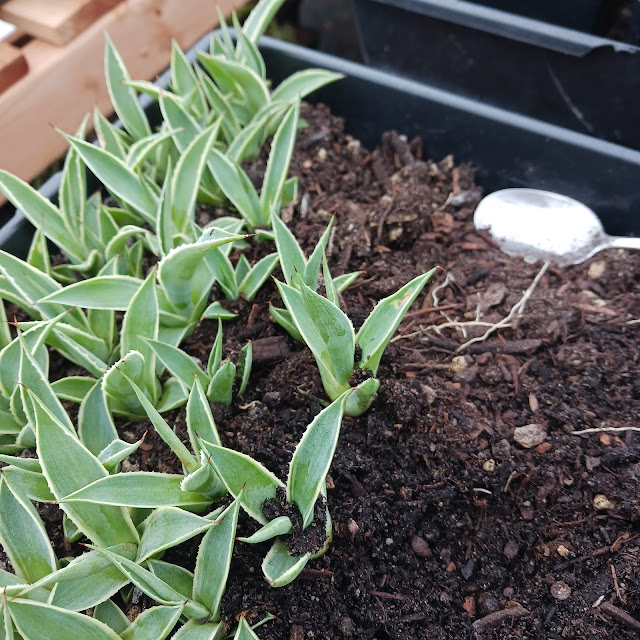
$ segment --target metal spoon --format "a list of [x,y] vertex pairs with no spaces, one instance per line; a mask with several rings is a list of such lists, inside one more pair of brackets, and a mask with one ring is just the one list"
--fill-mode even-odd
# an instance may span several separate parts
[[560,194],[528,188],[511,188],[494,192],[483,198],[476,208],[474,219],[476,228],[489,230],[491,236],[503,252],[509,255],[522,255],[526,262],[532,263],[538,260],[550,261],[560,266],[579,264],[600,251],[613,248],[640,249],[640,238],[616,237],[606,234],[598,218],[591,209],[576,200]]

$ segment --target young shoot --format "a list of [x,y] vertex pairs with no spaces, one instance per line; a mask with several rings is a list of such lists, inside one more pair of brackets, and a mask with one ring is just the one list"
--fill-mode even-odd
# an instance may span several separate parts
[[[201,444],[208,457],[209,462],[226,487],[230,494],[238,498],[242,508],[263,526],[249,538],[241,538],[243,542],[256,543],[276,538],[262,565],[265,576],[270,584],[276,587],[283,586],[294,580],[311,558],[323,554],[327,549],[331,539],[331,520],[325,504],[321,505],[325,510],[324,523],[313,523],[317,500],[326,498],[325,487],[326,477],[335,451],[345,408],[352,390],[348,390],[317,415],[307,428],[292,457],[286,485],[262,465],[248,456],[203,439]],[[319,526],[323,529],[319,533],[323,541],[319,548],[305,550],[292,554],[285,541],[285,537],[293,531],[295,525],[287,515],[268,521],[263,510],[265,500],[273,499],[283,490],[287,502],[295,504],[300,514],[300,521],[295,524],[302,530],[312,526]]]
[[[371,404],[377,391],[379,383],[375,376],[384,350],[406,313],[433,273],[434,269],[413,279],[394,294],[380,301],[357,333],[348,317],[340,308],[336,288],[325,259],[323,263],[323,268],[326,297],[313,290],[296,271],[289,284],[275,281],[295,329],[313,353],[327,394],[333,401],[353,387],[354,393],[350,396],[345,408],[346,415],[357,416],[365,412]],[[281,262],[284,266],[288,258],[281,254]]]

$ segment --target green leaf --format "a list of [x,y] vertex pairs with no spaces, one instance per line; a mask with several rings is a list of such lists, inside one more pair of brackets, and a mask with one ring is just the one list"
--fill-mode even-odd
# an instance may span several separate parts
[[295,451],[291,462],[287,484],[287,501],[296,503],[302,515],[303,529],[309,526],[313,520],[314,507],[326,478],[336,448],[346,400],[351,391],[348,391],[319,413],[307,428]]
[[204,606],[190,599],[185,600],[184,596],[154,574],[140,566],[136,563],[106,549],[97,550],[107,557],[144,593],[157,602],[169,606],[178,606],[184,603],[184,612],[187,616],[199,619],[208,618],[211,614]]
[[173,140],[177,148],[182,154],[194,138],[201,132],[201,128],[195,119],[184,107],[180,98],[170,93],[162,92],[160,96],[159,103],[164,122],[174,131]]
[[138,92],[149,96],[155,100],[155,101],[159,101],[161,93],[165,90],[160,85],[153,82],[147,81],[140,81],[132,80],[126,83],[130,87]]
[[8,556],[17,575],[29,583],[35,582],[46,575],[56,570],[57,560],[42,521],[29,499],[25,497],[23,492],[14,493],[4,479],[0,479],[0,512],[2,516],[0,520],[0,541],[5,552]]
[[147,609],[137,616],[131,624],[121,635],[122,640],[164,640],[174,628],[182,614],[183,606],[157,606]]
[[131,444],[116,438],[100,452],[98,457],[107,471],[111,473],[115,470],[118,464],[119,464],[138,449],[144,440],[144,435],[141,439]]
[[264,542],[278,536],[290,534],[293,529],[292,523],[289,517],[285,516],[280,516],[270,521],[249,537],[237,537],[238,540],[246,543],[253,544]]
[[214,527],[210,528],[204,537],[199,547],[194,575],[193,598],[197,601],[203,603],[212,613],[211,621],[216,622],[220,619],[220,603],[226,589],[226,582],[228,577],[235,538],[241,495],[241,493],[235,500],[219,517]]
[[196,515],[175,507],[159,507],[145,520],[136,561],[140,564],[150,557],[190,539],[195,536],[206,531],[216,524],[216,522]]
[[258,39],[263,35],[268,25],[270,24],[279,8],[283,5],[284,0],[260,0],[251,12],[245,21],[243,28],[244,33],[251,42],[257,43]]
[[136,419],[142,419],[146,417],[144,408],[135,394],[132,395],[129,379],[140,381],[145,370],[145,362],[143,356],[137,351],[130,351],[126,356],[115,363],[105,374],[102,379],[102,388],[107,398],[109,406],[112,412]]
[[227,360],[220,367],[213,375],[209,383],[206,393],[209,400],[213,403],[223,403],[230,406],[232,400],[232,396],[233,386],[236,374],[236,367],[231,361]]
[[90,350],[78,342],[67,332],[54,329],[47,340],[47,343],[54,347],[59,353],[72,362],[76,364],[95,376],[100,377],[107,369],[108,365]]
[[[25,458],[17,456],[5,455],[0,455],[0,462],[28,471],[39,473],[41,473],[41,466],[37,458]],[[3,473],[6,467],[3,467]]]
[[5,348],[12,341],[12,337],[8,322],[7,320],[5,306],[3,301],[0,297],[0,350]]
[[53,302],[66,305],[70,305],[93,309],[116,310],[126,311],[133,297],[143,283],[142,279],[120,275],[112,275],[110,276],[99,276],[70,285],[42,298],[41,302]]
[[345,290],[360,276],[360,271],[340,275],[333,278],[334,287],[338,293],[342,293]]
[[171,345],[165,343],[158,340],[146,339],[147,343],[162,363],[169,371],[173,375],[182,381],[190,390],[195,380],[199,380],[201,384],[208,384],[209,378],[196,363],[193,359],[180,349]]
[[172,218],[180,230],[184,231],[187,227],[189,221],[195,220],[195,207],[198,188],[203,179],[203,174],[211,150],[218,137],[221,121],[219,118],[215,123],[198,134],[181,154],[179,161],[176,165],[171,188],[172,198]]
[[255,633],[246,621],[244,617],[242,617],[237,628],[236,633],[233,640],[259,640],[258,636]]
[[[0,269],[13,289],[19,294],[20,298],[12,300],[29,312],[30,308],[34,308],[45,317],[51,319],[69,310],[62,306],[43,303],[40,298],[60,290],[60,286],[53,278],[6,252],[0,250]],[[81,313],[76,310],[68,313],[67,322],[80,327],[86,326],[86,322]],[[6,291],[3,297],[10,299]]]
[[325,253],[322,257],[323,258],[322,262],[324,283],[325,289],[325,297],[335,306],[339,308],[340,304],[334,282],[329,269]]
[[19,209],[36,228],[42,227],[44,233],[47,238],[51,239],[72,262],[78,263],[82,262],[84,255],[83,249],[73,233],[67,227],[60,211],[47,199],[28,184],[19,178],[4,170],[0,170],[0,188],[12,205]]
[[113,442],[119,438],[110,412],[108,408],[106,398],[101,384],[96,384],[86,396],[80,405],[78,417],[78,434],[82,442],[92,454],[97,455]]
[[273,320],[287,331],[294,340],[299,341],[303,341],[303,338],[294,322],[290,313],[288,310],[277,308],[270,304],[269,311],[270,315]]
[[349,379],[353,373],[355,340],[353,326],[345,314],[326,299],[313,291],[298,278],[299,291],[288,285],[276,281],[280,293],[300,333],[316,359],[325,390],[333,401],[349,388]]
[[276,488],[284,486],[278,478],[259,463],[246,455],[202,440],[201,445],[203,450],[207,452],[211,463],[229,491],[235,497],[241,495],[240,506],[252,517],[262,524],[266,524],[267,520],[262,510],[262,503],[267,499],[276,497]]
[[96,379],[84,376],[70,376],[54,381],[51,386],[56,396],[60,399],[80,403],[83,401],[86,396],[96,384]]
[[6,602],[6,607],[19,633],[27,640],[69,640],[69,638],[76,638],[84,640],[120,640],[120,636],[106,625],[88,616],[66,610],[47,604],[28,600],[12,599]]
[[113,195],[135,209],[151,227],[155,226],[155,214],[157,207],[157,201],[140,176],[127,166],[126,162],[111,153],[83,140],[61,133],[77,152],[87,166]]
[[122,374],[127,381],[128,381],[139,401],[143,407],[157,432],[180,460],[188,472],[193,472],[200,466],[197,461],[162,417],[149,401],[135,382],[124,373]]
[[313,251],[304,269],[304,275],[300,272],[303,280],[313,291],[317,291],[318,275],[321,263],[325,255],[326,247],[333,229],[334,217],[332,218]]
[[189,94],[195,89],[199,96],[197,103],[199,113],[204,113],[207,109],[203,98],[199,93],[199,85],[193,67],[176,41],[172,39],[170,68],[171,72],[171,84],[176,93],[182,96]]
[[106,476],[58,499],[62,505],[102,505],[109,509],[115,506],[146,508],[155,508],[165,506],[178,506],[192,509],[204,508],[211,503],[203,494],[183,491],[180,486],[184,476],[180,475],[149,472],[130,472]]
[[[78,155],[70,149],[65,158],[59,193],[59,201],[61,213],[67,225],[71,229],[79,228],[81,244],[83,240],[84,230],[81,226],[84,221],[84,209],[87,200],[86,179],[86,173],[84,165]],[[84,118],[76,133],[76,137],[84,138],[86,134],[86,129],[89,118],[89,113]]]
[[130,622],[122,610],[111,600],[107,600],[97,605],[94,609],[93,618],[107,625],[117,633],[121,633],[129,626]]
[[291,555],[286,545],[281,540],[276,540],[265,557],[262,566],[263,572],[267,580],[272,587],[281,587],[286,585],[293,581],[300,573],[307,563],[311,554],[307,553],[302,555]]
[[126,163],[132,170],[142,166],[146,160],[174,135],[174,131],[170,129],[166,131],[159,132],[138,140],[129,148],[126,158]]
[[296,137],[299,115],[299,102],[290,108],[279,126],[273,139],[260,197],[260,203],[264,219],[268,220],[272,211],[278,214],[281,206],[281,194],[287,175]]
[[201,439],[214,444],[220,446],[221,442],[211,410],[209,402],[205,395],[203,388],[199,380],[197,379],[192,387],[187,404],[186,411],[186,420],[189,437],[193,451],[197,453],[201,451]]
[[222,323],[221,319],[218,319],[218,326],[215,340],[210,353],[207,366],[207,373],[212,377],[219,368],[222,361],[222,342],[223,338]]
[[203,90],[206,99],[211,107],[213,114],[218,115],[225,114],[222,124],[222,131],[227,143],[231,143],[238,135],[242,128],[226,96],[216,86],[212,80],[199,65],[196,69],[196,74]]
[[218,56],[214,56],[202,51],[197,51],[198,59],[217,85],[225,94],[234,96],[232,105],[237,116],[246,123],[263,107],[269,103],[270,98],[266,82],[251,69],[237,62]]
[[240,131],[233,139],[226,152],[227,157],[236,164],[240,164],[244,161],[252,160],[258,157],[266,136],[265,127],[267,120],[266,116],[256,121],[255,119]]
[[29,417],[30,425],[34,427],[34,420],[31,414],[29,405],[25,401],[25,397],[26,389],[37,395],[40,400],[45,403],[48,409],[63,426],[69,431],[74,432],[73,426],[65,410],[55,394],[47,377],[31,354],[27,344],[21,334],[19,334],[21,349],[20,369],[19,378],[21,386],[20,392],[25,412]]
[[251,301],[255,297],[262,286],[272,273],[279,261],[279,255],[275,252],[264,257],[256,263],[241,281],[239,285],[239,291],[247,301]]
[[[82,611],[94,606],[110,597],[127,584],[128,580],[108,559],[94,551],[91,551],[71,560],[71,562],[59,570],[44,577],[37,583],[21,591],[20,598],[28,594],[32,597],[35,590],[39,588],[53,588],[49,604],[73,611]],[[128,557],[132,557],[135,553],[135,545],[129,544],[113,546],[112,550]]]
[[280,199],[282,207],[295,202],[298,197],[298,177],[294,175],[286,180],[285,181],[282,190],[281,199]]
[[224,623],[213,623],[209,622],[201,625],[198,619],[189,619],[187,623],[180,628],[173,638],[176,640],[220,640],[224,635],[227,628]]
[[173,193],[172,189],[173,171],[171,157],[169,156],[167,160],[167,164],[164,182],[159,200],[159,206],[157,226],[156,230],[162,252],[163,257],[175,246],[175,238],[179,235],[179,230],[173,219],[172,210]]
[[235,12],[231,16],[237,39],[235,57],[237,61],[253,70],[261,79],[266,79],[266,68],[264,60],[257,46],[246,36],[241,27],[239,21]]
[[42,227],[39,227],[34,234],[32,240],[26,261],[31,266],[51,276],[51,268],[50,259],[47,247],[47,241],[42,231]]
[[104,117],[97,107],[95,107],[93,113],[94,128],[100,145],[104,150],[125,161],[126,156],[125,141],[123,137],[123,132],[119,130],[108,120]]
[[182,567],[166,562],[154,559],[149,559],[146,564],[151,572],[166,583],[170,585],[187,599],[192,596],[194,574]]
[[352,416],[358,416],[363,414],[371,405],[379,386],[379,381],[375,378],[369,378],[352,388],[345,405],[345,415]]
[[289,102],[303,98],[314,91],[330,83],[344,78],[343,74],[337,73],[322,69],[307,69],[292,74],[282,81],[272,93],[271,98],[272,102]]
[[385,348],[408,310],[436,269],[435,268],[415,278],[405,285],[395,293],[379,302],[361,327],[356,337],[356,343],[362,348],[362,356],[357,366],[371,370],[375,375]]
[[304,276],[307,262],[300,246],[293,234],[279,216],[272,216],[272,224],[277,251],[280,258],[280,264],[287,284],[292,284],[296,272]]
[[219,249],[208,254],[206,260],[208,265],[215,277],[225,296],[229,300],[234,300],[238,298],[238,288],[235,273],[233,267],[229,258]]
[[[43,471],[52,492],[58,500],[99,479],[108,475],[101,463],[77,438],[74,433],[68,431],[42,403],[42,402],[29,391],[35,415],[37,443],[37,451]],[[138,543],[138,536],[127,512],[121,508],[105,505],[83,504],[66,504],[61,507],[68,516],[85,535],[98,544],[109,546],[129,542]]]
[[238,392],[237,396],[242,396],[246,390],[251,372],[253,360],[252,342],[248,342],[242,349],[237,368],[237,376],[240,380]]
[[205,231],[200,239],[195,243],[183,245],[172,250],[159,264],[158,279],[172,308],[179,314],[189,313],[193,306],[203,297],[203,293],[208,296],[208,291],[203,292],[200,287],[194,287],[194,272],[200,265],[207,252],[229,242],[243,239],[245,235],[231,234],[212,227]]
[[152,397],[156,398],[159,393],[159,383],[156,376],[156,364],[155,351],[150,348],[145,338],[155,339],[158,335],[159,319],[158,297],[156,292],[155,275],[155,269],[152,269],[144,282],[134,296],[124,316],[120,336],[120,354],[122,359],[130,351],[135,350],[141,353],[145,362],[145,368],[139,380]]
[[109,352],[113,350],[117,337],[116,320],[115,311],[110,309],[106,310],[88,309],[87,315],[92,334],[98,338],[103,340]]
[[107,86],[114,109],[126,129],[133,138],[138,139],[151,135],[151,130],[147,118],[138,100],[134,90],[127,86],[130,78],[123,61],[108,35],[105,34],[106,41],[105,54],[105,74]]
[[268,219],[264,220],[261,208],[260,200],[253,185],[243,169],[218,150],[213,148],[209,158],[209,166],[216,181],[225,195],[246,221],[252,226],[258,226],[265,223]]
[[208,306],[202,315],[201,319],[218,319],[228,320],[233,319],[238,316],[235,313],[225,309],[220,302],[216,301]]
[[238,283],[242,282],[247,275],[251,270],[251,265],[247,259],[245,254],[241,254],[238,259],[236,264],[235,271],[235,276]]
[[5,482],[15,495],[25,495],[28,499],[42,502],[51,502],[55,501],[55,497],[50,490],[45,477],[40,471],[32,471],[12,465],[8,467],[4,467],[1,472]]
[[157,409],[159,413],[164,413],[182,406],[187,400],[189,391],[185,384],[175,377],[171,377],[164,383],[161,397],[157,404]]

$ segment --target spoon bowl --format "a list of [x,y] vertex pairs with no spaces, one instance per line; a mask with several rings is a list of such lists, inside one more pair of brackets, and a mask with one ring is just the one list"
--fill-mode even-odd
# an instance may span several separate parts
[[600,251],[609,248],[625,248],[640,249],[640,238],[611,237],[604,230],[600,221],[594,212],[582,203],[561,194],[529,188],[512,188],[493,192],[480,201],[474,215],[474,223],[477,229],[486,229],[503,252],[509,255],[522,255],[526,262],[532,263],[538,260],[549,261],[561,266],[579,264]]

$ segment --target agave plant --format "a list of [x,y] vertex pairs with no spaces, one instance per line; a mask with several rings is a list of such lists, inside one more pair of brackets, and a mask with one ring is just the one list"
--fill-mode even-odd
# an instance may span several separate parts
[[[279,217],[273,216],[273,231],[278,255],[285,280],[287,284],[292,284],[297,274],[312,290],[317,291],[320,270],[333,226],[333,218],[322,235],[308,259],[304,255],[302,250],[294,235]],[[302,336],[298,330],[288,310],[270,306],[270,314],[274,321],[283,327],[295,340],[302,341]],[[332,282],[336,293],[340,293],[357,279],[359,272],[352,272],[333,278]]]
[[[240,496],[224,511],[221,507],[202,517],[183,509],[202,510],[212,503],[210,497],[180,487],[185,477],[166,474],[110,474],[110,467],[83,444],[70,421],[61,421],[49,407],[30,390],[25,390],[29,413],[36,426],[37,459],[1,456],[4,466],[0,479],[0,541],[16,573],[0,572],[4,596],[1,615],[6,637],[21,637],[27,640],[52,639],[73,637],[112,638],[164,638],[179,624],[178,637],[189,638],[194,629],[209,625],[210,634],[196,637],[218,637],[229,628],[220,622],[220,601],[224,592],[234,543]],[[58,502],[68,521],[68,529],[88,537],[92,541],[88,552],[66,563],[56,557],[43,524],[31,501]],[[118,590],[124,593],[131,582],[159,603],[129,624],[110,599]],[[199,550],[194,574],[159,559],[164,550],[205,532]],[[215,442],[215,425],[209,430],[201,419],[209,404],[201,404],[202,396],[194,394],[189,413],[192,422]],[[135,476],[136,488],[127,505],[119,504],[118,480]],[[95,619],[77,613],[95,606]],[[104,479],[117,481],[105,491]],[[100,498],[95,498],[95,486],[100,487]],[[121,459],[136,449],[130,446]]]
[[284,490],[287,502],[295,504],[300,514],[299,528],[303,530],[313,525],[316,502],[320,499],[324,504],[326,496],[326,477],[336,448],[345,407],[353,390],[348,390],[317,415],[307,428],[296,448],[291,461],[286,485],[262,465],[248,456],[203,439],[201,445],[208,455],[208,463],[213,467],[231,495],[236,496],[242,508],[262,526],[251,536],[238,539],[248,543],[258,543],[276,538],[262,565],[264,575],[271,586],[277,587],[286,585],[295,579],[310,560],[325,553],[329,546],[332,535],[332,526],[328,508],[323,504],[325,511],[324,533],[324,538],[319,548],[308,550],[302,553],[290,553],[285,536],[293,531],[295,525],[287,515],[268,521],[263,510],[265,500],[274,499],[279,490]]
[[[357,333],[347,315],[340,309],[339,290],[330,272],[324,255],[325,233],[307,262],[294,237],[281,222],[276,221],[274,227],[280,262],[286,282],[275,281],[288,313],[271,309],[272,316],[296,338],[303,339],[314,355],[325,390],[331,399],[335,400],[355,385],[345,407],[345,415],[358,416],[368,409],[373,401],[379,385],[375,377],[384,350],[410,307],[436,269],[416,277],[395,293],[379,302]],[[325,296],[317,293],[318,265],[322,260]],[[354,274],[347,274],[340,283],[348,282]]]

